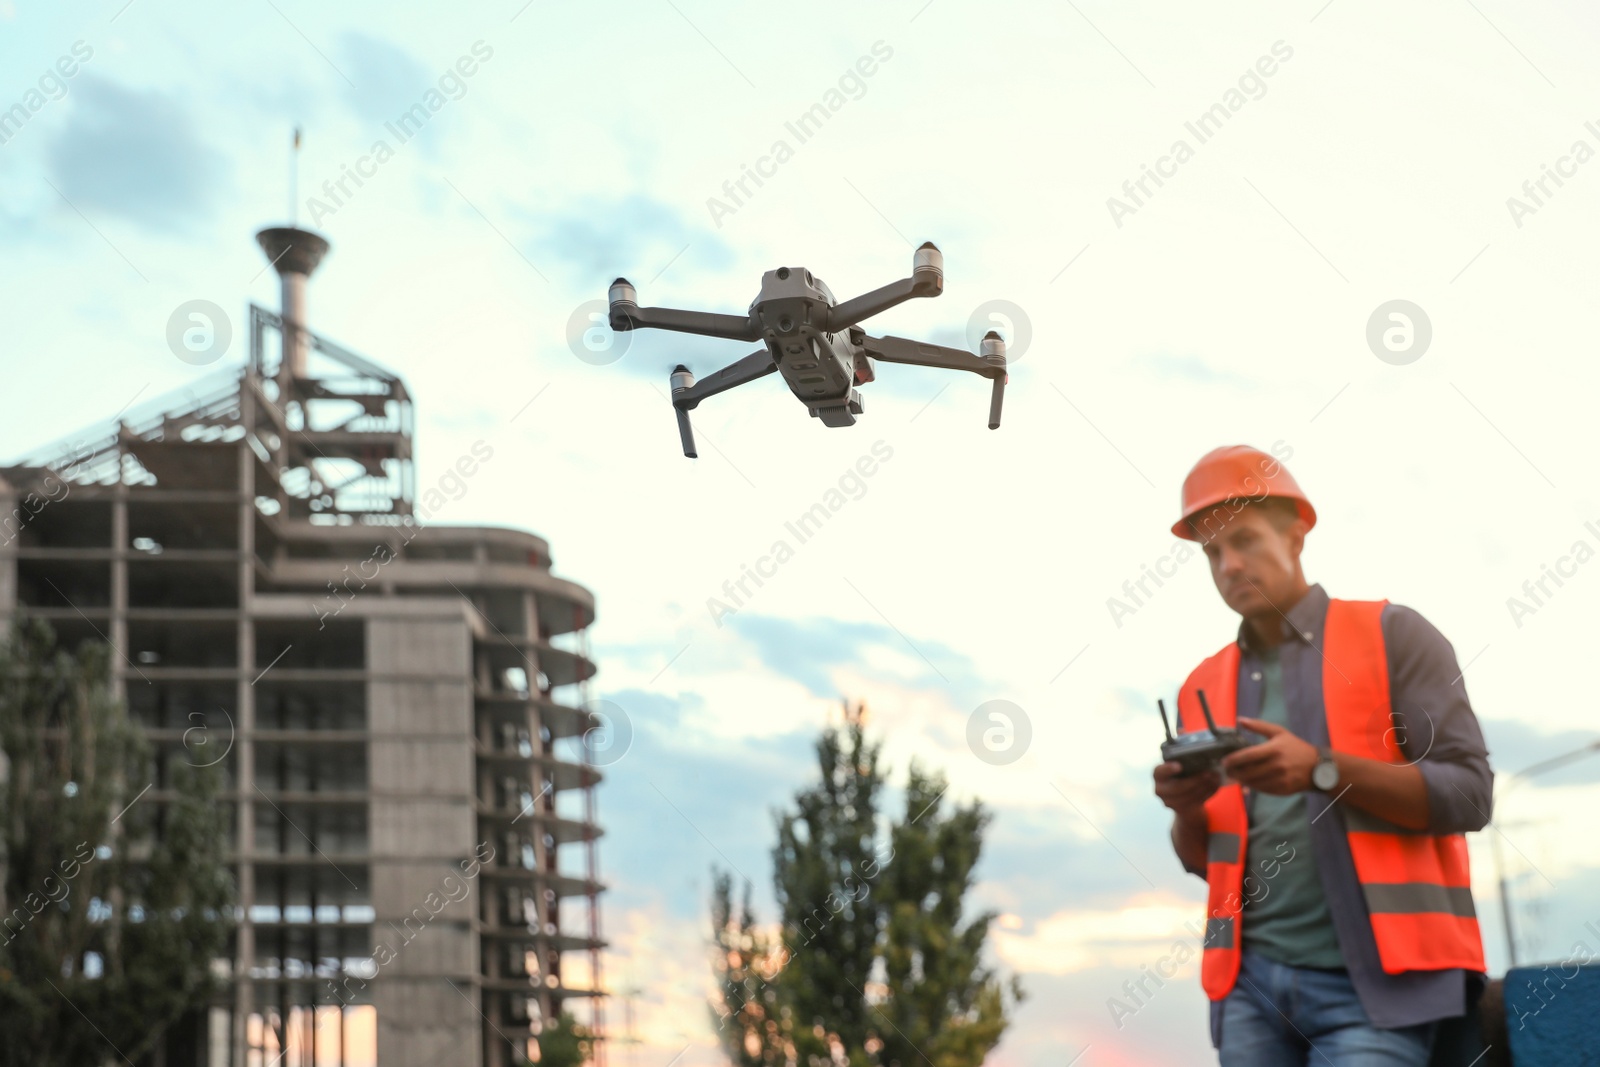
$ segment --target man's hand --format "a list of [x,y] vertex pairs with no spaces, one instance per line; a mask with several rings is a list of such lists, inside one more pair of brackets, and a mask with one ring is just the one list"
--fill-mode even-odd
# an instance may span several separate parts
[[1213,770],[1181,778],[1182,766],[1173,760],[1155,766],[1153,774],[1156,794],[1174,814],[1171,838],[1174,849],[1185,869],[1200,876],[1205,877],[1209,834],[1204,804],[1220,788],[1221,780],[1219,773]]
[[1222,761],[1222,767],[1230,778],[1244,785],[1270,795],[1290,795],[1311,789],[1311,773],[1320,758],[1317,748],[1281,726],[1257,719],[1239,718],[1238,726],[1264,736],[1267,740],[1232,753]]
[[1182,766],[1174,761],[1157,765],[1154,770],[1155,792],[1164,804],[1180,816],[1193,817],[1199,814],[1205,802],[1220,787],[1221,777],[1215,770],[1181,778]]

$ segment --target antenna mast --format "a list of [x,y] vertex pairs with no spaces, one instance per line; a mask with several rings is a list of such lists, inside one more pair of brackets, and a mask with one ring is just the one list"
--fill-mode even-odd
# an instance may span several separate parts
[[297,125],[294,130],[290,165],[289,202],[290,211],[289,215],[291,226],[297,226],[297,198],[299,152],[302,140],[302,129]]

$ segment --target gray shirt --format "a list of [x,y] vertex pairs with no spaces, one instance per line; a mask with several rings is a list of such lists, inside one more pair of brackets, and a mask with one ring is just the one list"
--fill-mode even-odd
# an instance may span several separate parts
[[[1488,823],[1492,806],[1492,775],[1482,734],[1467,697],[1464,680],[1452,646],[1432,624],[1411,608],[1389,604],[1381,614],[1396,742],[1407,760],[1414,762],[1423,775],[1429,803],[1428,832],[1443,834],[1478,831]],[[1350,978],[1372,1025],[1392,1029],[1463,1015],[1466,1007],[1466,972],[1461,969],[1384,973],[1343,824],[1346,805],[1327,818],[1319,818],[1335,799],[1316,790],[1305,793],[1313,853]],[[1279,648],[1290,731],[1314,745],[1329,744],[1322,682],[1324,627],[1329,597],[1321,585],[1313,585],[1281,623],[1285,641]],[[1241,623],[1238,639],[1241,649],[1237,716],[1256,717],[1261,705],[1261,663],[1247,626]],[[1211,1003],[1212,1043],[1220,1043],[1221,1001]]]

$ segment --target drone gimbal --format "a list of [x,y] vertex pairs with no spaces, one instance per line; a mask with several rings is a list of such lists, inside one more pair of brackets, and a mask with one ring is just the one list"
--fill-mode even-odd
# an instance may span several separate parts
[[697,457],[688,412],[706,398],[779,370],[794,395],[827,427],[852,426],[864,409],[856,387],[875,380],[875,360],[974,372],[993,381],[988,428],[999,427],[1006,374],[1005,342],[994,330],[987,333],[981,341],[981,354],[889,336],[870,337],[856,324],[915,297],[937,297],[943,289],[943,256],[932,243],[925,243],[915,251],[911,276],[838,304],[828,286],[804,268],[781,267],[763,274],[761,289],[745,316],[638,306],[636,289],[626,278],[618,278],[609,289],[610,325],[616,331],[653,328],[735,340],[762,342],[766,346],[699,381],[680,363],[669,376],[685,456]]

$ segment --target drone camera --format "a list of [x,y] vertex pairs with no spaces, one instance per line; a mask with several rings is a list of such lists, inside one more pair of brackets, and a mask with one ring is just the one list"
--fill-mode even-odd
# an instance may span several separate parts
[[611,285],[608,293],[610,308],[610,324],[614,331],[625,331],[633,329],[630,312],[638,312],[637,293],[633,285],[625,278],[619,277]]

